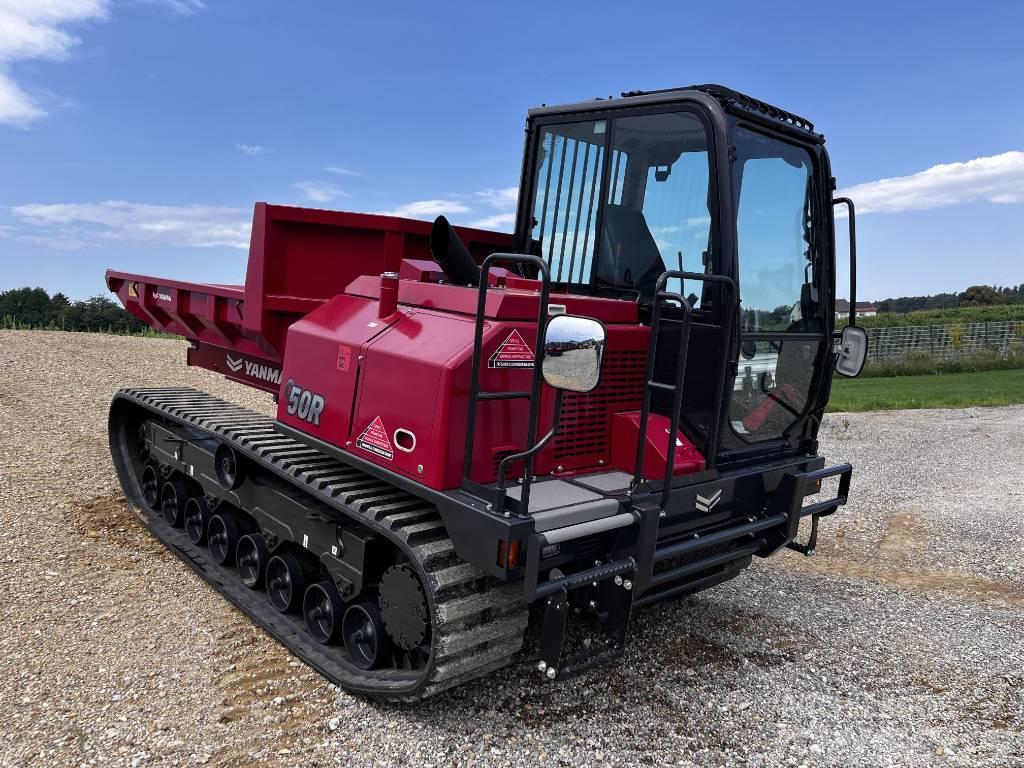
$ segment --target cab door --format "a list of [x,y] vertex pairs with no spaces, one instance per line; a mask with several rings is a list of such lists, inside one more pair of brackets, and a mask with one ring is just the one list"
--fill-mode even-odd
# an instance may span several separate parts
[[820,371],[827,356],[830,326],[825,315],[825,259],[818,207],[820,203],[815,157],[810,149],[738,124],[730,134],[735,153],[732,176],[741,305],[739,334],[740,348],[736,380],[722,441],[724,450],[746,449],[774,441],[792,446],[809,410],[814,408]]

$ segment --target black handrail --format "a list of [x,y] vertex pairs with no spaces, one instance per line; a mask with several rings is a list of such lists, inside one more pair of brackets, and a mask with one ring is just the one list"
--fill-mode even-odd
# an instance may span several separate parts
[[[644,392],[639,428],[639,434],[633,482],[633,488],[638,487],[643,479],[642,474],[652,390],[657,389],[673,392],[673,401],[671,410],[667,457],[661,497],[661,508],[667,507],[671,490],[678,431],[681,414],[683,388],[693,309],[681,293],[666,292],[665,287],[669,279],[692,280],[722,283],[729,291],[731,301],[735,298],[736,290],[735,282],[727,276],[671,270],[662,273],[657,282],[652,309],[652,316]],[[662,305],[668,298],[679,302],[683,313],[675,380],[672,385],[654,380],[654,370]],[[717,441],[725,395],[725,380],[729,355],[723,350],[723,362],[720,374],[721,397],[716,405],[715,413],[709,436],[707,450],[707,468],[713,469],[717,452]],[[730,318],[734,309],[730,300],[726,313],[726,319]],[[730,325],[723,322],[723,330],[729,329]]]
[[[541,359],[550,288],[550,275],[548,265],[541,257],[525,254],[495,253],[485,258],[482,264],[475,321],[471,375],[467,420],[467,435],[463,466],[463,486],[476,489],[480,487],[470,479],[474,452],[477,404],[479,400],[498,400],[528,398],[531,404],[525,451],[503,459],[499,466],[499,481],[494,493],[493,510],[499,513],[505,512],[505,471],[510,461],[521,458],[525,460],[523,484],[518,507],[519,515],[527,515],[533,472],[533,459],[537,451],[550,439],[550,434],[539,445],[536,440],[540,406],[541,370]],[[541,283],[534,354],[535,360],[530,391],[480,392],[480,369],[483,355],[482,344],[483,329],[486,312],[486,298],[489,285],[489,271],[498,261],[536,266]]]
[[832,200],[833,206],[842,204],[847,206],[848,214],[848,221],[850,264],[850,294],[849,325],[856,325],[856,241],[855,208],[853,201],[846,197],[837,197]]

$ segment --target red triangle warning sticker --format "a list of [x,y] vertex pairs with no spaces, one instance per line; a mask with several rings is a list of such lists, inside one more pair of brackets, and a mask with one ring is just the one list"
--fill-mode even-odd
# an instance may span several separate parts
[[357,438],[356,445],[360,448],[388,460],[393,460],[393,449],[387,433],[382,423],[381,417],[377,416]]
[[517,330],[513,330],[490,357],[488,363],[488,368],[530,368],[534,366],[535,359],[533,351],[523,339]]

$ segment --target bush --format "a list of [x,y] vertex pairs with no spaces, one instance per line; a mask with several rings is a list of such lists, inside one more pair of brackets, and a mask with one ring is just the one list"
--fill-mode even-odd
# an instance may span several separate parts
[[1024,369],[1024,352],[984,350],[974,353],[960,356],[956,359],[937,359],[928,353],[912,353],[899,360],[885,359],[868,360],[861,375],[866,378],[920,375],[928,375],[980,371],[1014,369]]
[[[948,325],[981,322],[1024,321],[1024,304],[1000,304],[984,306],[965,306],[953,308],[917,311],[901,314],[886,312],[870,317],[857,318],[857,324],[867,328],[936,325]],[[846,319],[842,317],[837,325],[845,325]]]

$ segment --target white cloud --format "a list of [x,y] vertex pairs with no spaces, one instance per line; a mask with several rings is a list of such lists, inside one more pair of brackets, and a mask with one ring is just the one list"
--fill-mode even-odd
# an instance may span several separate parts
[[101,242],[141,242],[158,241],[163,244],[180,246],[248,248],[250,232],[250,209],[200,205],[168,206],[111,200],[97,203],[31,204],[16,206],[9,210],[19,222],[37,228],[17,239],[63,249],[71,249]]
[[469,226],[484,229],[499,231],[511,231],[513,225],[515,220],[515,213],[502,213],[485,217],[471,222]]
[[323,171],[342,176],[353,177],[363,177],[365,174],[340,166],[326,166]]
[[328,182],[307,180],[307,181],[296,182],[294,186],[302,192],[308,201],[318,204],[326,204],[338,197],[347,197],[348,195],[335,184]]
[[1005,204],[1024,202],[1024,151],[1010,151],[1001,154],[962,162],[936,165],[912,175],[885,179],[856,185],[840,191],[837,195],[850,197],[854,202],[858,213],[888,213],[912,210],[925,210],[978,201]]
[[177,14],[186,16],[193,15],[202,11],[206,8],[204,0],[136,0],[136,2],[143,4],[161,6]]
[[[46,115],[46,110],[12,77],[11,66],[14,62],[37,59],[64,61],[81,41],[67,30],[67,26],[104,21],[110,16],[111,0],[0,0],[0,123],[18,127],[26,127]],[[165,7],[178,15],[193,15],[205,9],[204,0],[135,0],[140,3]]]
[[14,227],[7,225],[0,225],[0,238],[9,238],[14,230]]
[[63,29],[68,25],[107,18],[109,8],[108,0],[0,0],[0,123],[23,127],[44,116],[45,112],[14,80],[10,72],[10,64],[16,61],[34,59],[63,60],[80,41]]
[[392,210],[379,212],[380,215],[387,215],[401,217],[424,219],[436,218],[439,214],[449,216],[459,214],[470,213],[472,209],[464,203],[452,200],[435,199],[412,202],[402,205]]
[[236,145],[236,149],[244,154],[253,155],[258,155],[267,153],[270,149],[264,145],[238,143]]
[[487,189],[476,193],[476,196],[492,207],[500,209],[515,208],[518,200],[518,187],[514,186],[510,187],[495,189]]

